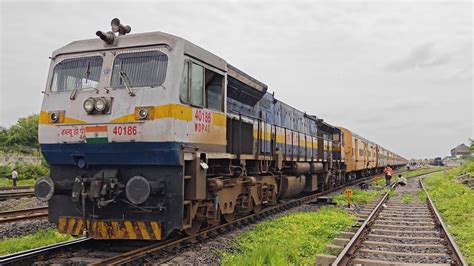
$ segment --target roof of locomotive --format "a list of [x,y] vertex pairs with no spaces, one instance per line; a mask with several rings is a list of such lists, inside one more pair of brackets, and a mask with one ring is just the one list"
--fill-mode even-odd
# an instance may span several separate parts
[[173,35],[157,31],[151,32],[131,34],[116,36],[116,41],[112,44],[107,44],[99,38],[80,40],[74,41],[58,49],[53,52],[53,58],[65,54],[70,54],[117,49],[163,45],[173,49],[177,47],[183,47],[183,53],[200,60],[229,74],[229,75],[254,89],[260,94],[265,93],[268,86],[233,66],[229,65],[224,59],[202,48],[183,38]]
[[54,51],[52,56],[55,57],[64,54],[71,54],[87,52],[109,50],[116,49],[140,47],[159,45],[165,45],[172,49],[178,47],[182,44],[184,51],[184,53],[201,60],[211,65],[224,71],[227,71],[227,62],[218,56],[180,37],[157,31],[155,32],[151,32],[131,34],[116,36],[116,41],[112,44],[107,44],[99,38],[80,40],[74,41]]

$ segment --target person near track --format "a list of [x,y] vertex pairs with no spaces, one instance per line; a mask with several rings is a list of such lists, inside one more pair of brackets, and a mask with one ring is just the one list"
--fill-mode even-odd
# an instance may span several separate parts
[[385,178],[386,182],[386,186],[390,186],[391,182],[391,178],[393,173],[393,170],[390,165],[387,165],[384,170]]

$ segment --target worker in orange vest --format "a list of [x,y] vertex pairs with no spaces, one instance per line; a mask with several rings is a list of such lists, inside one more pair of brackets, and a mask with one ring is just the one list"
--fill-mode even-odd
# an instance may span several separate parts
[[384,170],[383,173],[384,171],[386,182],[386,186],[390,186],[391,182],[391,178],[392,176],[393,170],[390,165],[387,165]]

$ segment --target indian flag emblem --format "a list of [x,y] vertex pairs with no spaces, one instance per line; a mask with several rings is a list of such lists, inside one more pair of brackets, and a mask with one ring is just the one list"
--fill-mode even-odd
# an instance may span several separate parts
[[107,126],[89,126],[91,127],[86,127],[86,142],[90,144],[107,143],[108,143],[108,139],[107,132],[108,131]]

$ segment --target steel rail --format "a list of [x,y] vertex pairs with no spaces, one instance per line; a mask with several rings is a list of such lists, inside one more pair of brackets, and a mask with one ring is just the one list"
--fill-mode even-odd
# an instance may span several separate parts
[[441,232],[443,236],[444,236],[448,243],[448,248],[455,261],[460,265],[467,266],[468,264],[461,252],[454,239],[449,232],[446,225],[445,224],[435,206],[430,196],[426,187],[423,182],[423,177],[421,177],[419,181],[421,186],[426,194],[429,207],[436,221],[441,228]]
[[[396,187],[397,183],[395,182],[379,201],[376,206],[371,212],[357,231],[336,258],[331,265],[333,266],[344,265],[348,265],[354,252],[359,248],[359,243],[362,238],[367,234],[370,227],[375,221],[375,219],[383,208],[383,204],[388,200],[390,192]],[[427,192],[422,183],[421,183],[424,190],[428,197],[430,203],[429,205],[432,211],[435,215],[438,220],[439,217],[440,224],[443,230],[442,230],[449,242],[452,248],[452,252],[455,256],[455,260],[461,264],[458,265],[468,265],[462,256],[462,254],[452,238],[449,234],[446,227],[442,221]],[[441,170],[430,172],[411,177],[410,178],[420,177],[420,180],[426,176],[436,172],[443,171]]]
[[24,264],[26,259],[31,259],[38,256],[42,255],[51,251],[73,246],[75,245],[82,244],[92,239],[85,237],[80,238],[76,239],[46,246],[38,248],[12,254],[0,257],[0,265],[13,265]]
[[30,189],[34,189],[34,186],[30,186],[27,185],[23,186],[4,186],[0,187],[0,191],[11,190],[15,190]]
[[225,223],[217,226],[199,231],[197,234],[176,239],[153,244],[149,246],[130,251],[89,265],[118,265],[130,263],[152,253],[155,253],[170,247],[178,246],[182,243],[190,242],[197,239],[206,237],[214,232],[233,226],[251,222],[272,214],[299,206],[306,202],[316,199],[318,197],[323,196],[343,188],[357,184],[371,179],[378,174],[376,174],[349,182],[329,190],[313,194],[296,199],[274,206],[262,209],[259,213],[245,216],[229,223]]
[[[177,239],[171,239],[152,244],[149,246],[130,251],[92,264],[93,265],[116,264],[121,264],[138,259],[146,255],[169,247],[176,246],[187,241],[193,240],[204,237],[214,232],[240,224],[258,220],[266,216],[301,205],[306,202],[316,199],[318,197],[323,196],[348,186],[351,186],[371,179],[378,174],[354,180],[350,182],[328,190],[326,191],[316,193],[286,202],[278,205],[263,209],[259,213],[237,219],[231,223],[227,223],[203,230],[199,232],[195,235]],[[93,239],[83,237],[75,240],[64,242],[26,251],[0,257],[0,265],[10,265],[32,260],[34,257],[43,256],[51,252],[55,252],[64,248],[88,241],[93,241]],[[401,171],[397,173],[402,173],[405,171]]]
[[0,193],[0,200],[3,200],[13,198],[26,197],[30,197],[34,196],[34,191],[26,191],[22,192],[12,192]]
[[333,266],[342,265],[346,265],[350,259],[350,255],[358,248],[357,244],[360,240],[367,232],[369,228],[370,224],[374,223],[374,219],[382,209],[383,205],[389,197],[390,193],[397,184],[395,181],[390,188],[379,201],[375,208],[371,212],[348,243],[336,258],[332,265]]
[[39,207],[41,208],[24,209],[4,212],[0,212],[0,224],[13,221],[24,220],[28,219],[46,217],[48,214],[48,207]]

